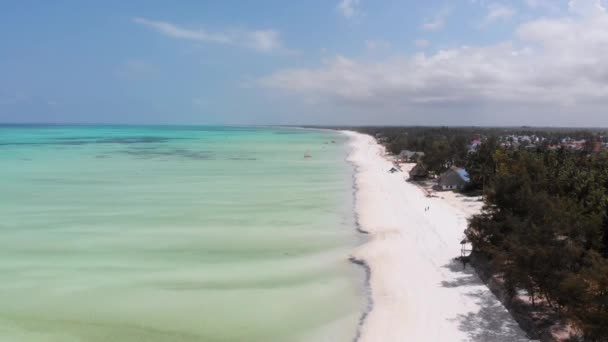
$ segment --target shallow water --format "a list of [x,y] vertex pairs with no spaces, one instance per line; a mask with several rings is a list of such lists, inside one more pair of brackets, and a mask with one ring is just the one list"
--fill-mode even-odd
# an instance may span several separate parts
[[351,168],[344,160],[346,154],[345,137],[335,133],[289,129],[208,127],[0,126],[0,341],[352,341],[364,304],[362,270],[347,261],[350,251],[361,242],[353,225]]

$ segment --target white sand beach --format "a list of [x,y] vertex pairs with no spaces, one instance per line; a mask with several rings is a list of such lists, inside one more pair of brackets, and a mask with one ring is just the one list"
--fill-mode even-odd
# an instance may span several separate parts
[[370,268],[371,310],[365,318],[360,331],[360,342],[403,342],[476,341],[508,342],[529,340],[505,308],[482,282],[469,265],[464,271],[462,264],[452,260],[460,255],[460,242],[467,224],[467,218],[481,207],[479,203],[469,204],[451,194],[446,194],[445,198],[428,198],[420,188],[405,181],[407,174],[403,172],[391,173],[387,172],[392,166],[391,162],[383,157],[384,149],[372,137],[352,132],[344,132],[351,137],[352,151],[348,159],[356,166],[356,209],[361,230],[368,232],[371,238],[352,255]]

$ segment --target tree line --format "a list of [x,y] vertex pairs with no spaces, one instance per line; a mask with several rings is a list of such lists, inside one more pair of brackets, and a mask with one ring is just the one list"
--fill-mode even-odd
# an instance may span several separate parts
[[396,155],[403,150],[407,150],[421,152],[425,153],[422,161],[428,170],[436,174],[443,172],[452,166],[465,166],[470,140],[478,135],[476,129],[472,128],[424,127],[369,127],[365,128],[357,128],[358,131],[375,136],[386,146],[387,151]]
[[540,302],[547,305],[562,317],[581,329],[587,341],[608,341],[608,154],[603,153],[596,155],[565,150],[532,152],[523,150],[510,151],[498,148],[493,152],[489,149],[478,155],[482,166],[476,176],[484,181],[484,197],[485,205],[482,213],[471,218],[466,234],[476,252],[488,257],[494,269],[500,273],[508,293],[513,297],[521,290],[525,290],[534,305]]
[[[594,154],[588,149],[573,151],[563,148],[555,150],[545,147],[564,138],[606,141],[603,132],[583,130],[523,128],[506,129],[502,128],[486,129],[472,128],[376,127],[357,129],[362,132],[374,135],[384,143],[389,151],[396,154],[405,149],[425,152],[424,163],[435,172],[440,172],[451,165],[464,166],[471,176],[471,188],[483,192],[484,207],[481,213],[471,218],[465,234],[472,244],[474,252],[488,259],[493,269],[500,275],[507,293],[512,297],[525,292],[534,306],[542,304],[582,331],[585,341],[608,341],[608,152]],[[508,134],[542,136],[544,143],[534,150],[506,148],[500,141]],[[480,137],[484,142],[475,150],[468,149],[469,140]]]

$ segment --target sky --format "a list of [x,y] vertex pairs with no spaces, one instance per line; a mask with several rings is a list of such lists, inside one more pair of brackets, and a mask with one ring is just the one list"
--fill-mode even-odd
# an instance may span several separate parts
[[158,0],[56,1],[0,0],[0,123],[236,124],[397,125],[511,125],[608,127],[608,0],[468,0],[452,1],[342,0],[174,1]]

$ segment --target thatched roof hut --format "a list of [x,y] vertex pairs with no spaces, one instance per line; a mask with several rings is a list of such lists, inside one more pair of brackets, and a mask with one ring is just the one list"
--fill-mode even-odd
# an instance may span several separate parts
[[418,180],[427,178],[429,175],[429,173],[426,167],[422,163],[418,163],[415,167],[411,169],[409,173],[410,179],[414,180]]

